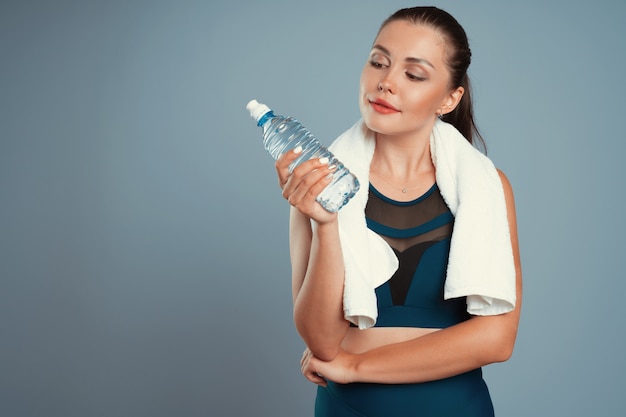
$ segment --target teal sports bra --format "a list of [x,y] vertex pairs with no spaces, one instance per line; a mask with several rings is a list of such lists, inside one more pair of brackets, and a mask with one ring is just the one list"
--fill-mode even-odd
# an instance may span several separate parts
[[368,201],[365,211],[368,228],[380,235],[393,249],[399,260],[399,268],[391,278],[376,289],[378,316],[375,327],[400,327],[445,328],[466,320],[471,317],[467,311],[465,297],[448,300],[444,300],[444,286],[454,220],[453,216],[442,197],[436,183],[426,193],[413,201],[401,202],[390,199],[383,195],[370,184]]

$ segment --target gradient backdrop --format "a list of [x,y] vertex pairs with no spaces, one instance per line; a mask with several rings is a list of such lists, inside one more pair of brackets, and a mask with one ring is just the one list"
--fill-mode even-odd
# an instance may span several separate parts
[[[287,205],[279,194],[272,161],[260,144],[260,132],[244,108],[253,97],[282,113],[296,116],[326,144],[359,118],[357,102],[358,78],[380,22],[396,9],[417,4],[406,1],[137,1],[1,0],[0,5],[0,415],[10,417],[311,416],[315,388],[301,377],[298,363],[303,347],[292,325],[287,232]],[[485,368],[498,416],[609,416],[623,413],[625,360],[625,281],[620,259],[624,260],[624,130],[626,2],[620,1],[434,1],[457,17],[468,32],[474,52],[473,76],[477,118],[495,163],[509,176],[516,192],[525,283],[524,309],[516,352],[509,362]]]

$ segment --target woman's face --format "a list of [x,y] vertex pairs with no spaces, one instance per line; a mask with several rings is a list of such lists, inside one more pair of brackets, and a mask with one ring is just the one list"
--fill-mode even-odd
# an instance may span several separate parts
[[450,74],[445,62],[445,44],[443,38],[429,27],[404,21],[393,21],[383,28],[376,39],[368,60],[361,74],[359,100],[361,113],[367,126],[375,132],[391,135],[403,135],[417,133],[427,128],[429,133],[438,114],[450,112],[457,102],[455,94],[460,98],[463,92],[462,88],[450,91]]

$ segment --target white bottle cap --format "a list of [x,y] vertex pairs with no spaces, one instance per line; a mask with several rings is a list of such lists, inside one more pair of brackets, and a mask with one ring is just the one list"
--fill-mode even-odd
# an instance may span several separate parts
[[256,100],[252,100],[245,106],[249,112],[251,117],[257,121],[264,115],[271,110],[269,107],[264,104],[260,103]]

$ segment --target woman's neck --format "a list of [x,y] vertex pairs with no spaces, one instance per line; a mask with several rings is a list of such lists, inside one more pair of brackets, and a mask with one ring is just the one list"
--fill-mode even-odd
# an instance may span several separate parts
[[408,197],[423,192],[430,188],[435,181],[435,168],[432,161],[430,151],[430,136],[420,138],[412,137],[386,136],[377,134],[375,151],[370,166],[370,180],[378,190],[385,189],[389,191],[385,194],[391,193],[395,194],[399,193],[404,194]]
[[376,134],[376,144],[374,153],[370,167],[370,170],[393,178],[402,179],[407,179],[414,178],[418,175],[434,171],[434,167],[430,153],[430,136],[420,138],[410,137],[388,136]]

